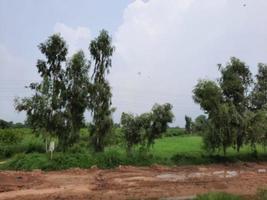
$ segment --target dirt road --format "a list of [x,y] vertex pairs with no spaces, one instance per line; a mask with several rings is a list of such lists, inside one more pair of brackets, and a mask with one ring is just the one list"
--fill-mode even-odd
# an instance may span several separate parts
[[0,200],[9,199],[32,200],[51,199],[61,200],[66,199],[71,200],[100,199],[104,200],[153,199],[179,199],[178,197],[190,196],[211,191],[222,191],[244,195],[254,195],[258,188],[267,187],[267,163],[242,163],[244,164],[224,165],[194,166],[176,167],[171,168],[162,166],[142,167],[123,166],[115,169],[106,170],[94,169],[83,170],[79,169],[72,169],[63,171],[47,172],[38,171],[28,172],[0,171]]

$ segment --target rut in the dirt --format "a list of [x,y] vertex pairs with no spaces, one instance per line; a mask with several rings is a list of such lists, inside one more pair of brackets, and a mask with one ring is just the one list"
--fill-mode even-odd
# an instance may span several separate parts
[[222,165],[199,166],[171,167],[158,166],[142,167],[122,166],[118,168],[109,170],[91,169],[82,170],[80,169],[72,169],[63,171],[51,172],[34,171],[32,172],[20,172],[4,171],[0,172],[0,200],[15,199],[29,200],[56,199],[76,199],[81,200],[85,199],[120,200],[132,199],[136,200],[145,199],[162,199],[169,200],[190,198],[195,195],[212,191],[221,191],[243,195],[254,195],[258,188],[267,187],[267,163],[256,164],[254,163],[246,164]]

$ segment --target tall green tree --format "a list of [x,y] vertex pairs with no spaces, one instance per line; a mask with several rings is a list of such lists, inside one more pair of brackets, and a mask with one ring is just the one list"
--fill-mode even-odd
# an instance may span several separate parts
[[240,148],[246,140],[247,130],[246,114],[249,110],[250,105],[249,98],[249,92],[252,82],[253,82],[251,73],[248,66],[243,62],[238,59],[233,57],[225,66],[219,65],[219,69],[221,73],[221,76],[218,83],[211,81],[201,81],[198,83],[193,91],[194,95],[193,98],[197,104],[198,102],[202,108],[208,115],[209,130],[204,140],[206,145],[212,149],[222,148],[225,154],[226,152],[226,148],[230,146],[235,146],[238,152]]
[[220,66],[221,77],[219,82],[221,88],[223,92],[224,97],[227,102],[232,102],[240,113],[245,111],[248,106],[248,92],[253,81],[251,72],[250,71],[248,66],[243,62],[238,59],[239,58],[232,57],[225,67]]
[[78,141],[79,137],[80,130],[84,124],[84,113],[89,104],[90,96],[91,90],[90,92],[91,87],[89,73],[89,62],[87,61],[83,52],[80,51],[73,55],[71,59],[68,63],[66,68],[65,79],[66,90],[65,91],[66,108],[65,110],[68,123],[67,125],[69,134],[67,140],[68,145],[71,145]]
[[92,78],[93,83],[92,86],[92,94],[90,100],[90,107],[92,114],[93,119],[90,128],[91,136],[91,140],[95,151],[98,152],[104,151],[105,137],[111,132],[113,123],[112,114],[115,110],[111,106],[111,96],[112,98],[111,88],[108,81],[107,82],[106,76],[109,72],[112,65],[112,56],[114,51],[114,47],[112,45],[112,40],[107,31],[102,30],[97,38],[92,41],[89,47],[90,52],[92,57],[92,62],[94,66]]
[[17,111],[26,111],[27,117],[27,121],[31,126],[35,130],[41,130],[46,133],[58,135],[60,145],[64,144],[65,132],[64,130],[65,126],[65,120],[64,113],[62,109],[65,103],[63,96],[65,88],[64,81],[64,72],[63,67],[66,61],[67,51],[68,53],[66,44],[64,40],[60,35],[54,34],[48,38],[48,40],[38,46],[41,52],[45,57],[45,59],[39,59],[36,65],[41,78],[42,79],[40,83],[31,83],[29,88],[34,91],[34,95],[28,98],[18,99],[15,100],[16,106]]
[[245,125],[242,120],[243,115],[249,107],[249,90],[251,85],[253,81],[251,72],[250,72],[249,68],[245,63],[234,57],[232,57],[225,67],[221,67],[221,72],[220,85],[222,89],[224,96],[225,101],[233,104],[238,112],[242,117],[240,118],[241,122],[234,124],[238,126],[234,128],[238,129],[235,143],[238,151],[243,144],[245,140],[246,133],[245,132]]

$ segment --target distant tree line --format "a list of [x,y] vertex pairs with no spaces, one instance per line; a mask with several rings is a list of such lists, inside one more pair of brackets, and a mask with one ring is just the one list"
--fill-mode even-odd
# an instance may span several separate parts
[[0,129],[13,128],[23,128],[27,127],[27,125],[23,123],[18,122],[16,123],[15,123],[12,121],[9,122],[2,119],[0,119]]

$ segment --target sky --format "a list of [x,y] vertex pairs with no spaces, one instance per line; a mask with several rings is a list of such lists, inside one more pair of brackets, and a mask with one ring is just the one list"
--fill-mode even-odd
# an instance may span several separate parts
[[[184,115],[194,118],[203,113],[199,106],[192,101],[192,91],[199,79],[207,79],[216,80],[219,76],[217,64],[226,64],[232,56],[238,57],[248,65],[255,76],[257,69],[257,63],[267,63],[267,0],[261,0],[114,0],[110,1],[106,0],[0,0],[0,118],[8,121],[21,122],[25,120],[25,113],[17,113],[14,108],[14,98],[29,96],[31,91],[23,87],[31,82],[38,81],[39,77],[36,68],[36,60],[42,57],[37,47],[39,43],[43,42],[54,33],[60,33],[66,40],[69,50],[69,57],[81,48],[90,59],[88,48],[90,41],[96,37],[101,29],[107,29],[112,36],[115,49],[112,68],[108,78],[111,84],[113,96],[112,101],[116,111],[113,116],[116,123],[120,121],[121,112],[130,112],[134,114],[138,114],[149,111],[155,103],[172,103],[175,116],[174,126],[184,126]],[[90,120],[89,114],[86,113],[87,119]]]

